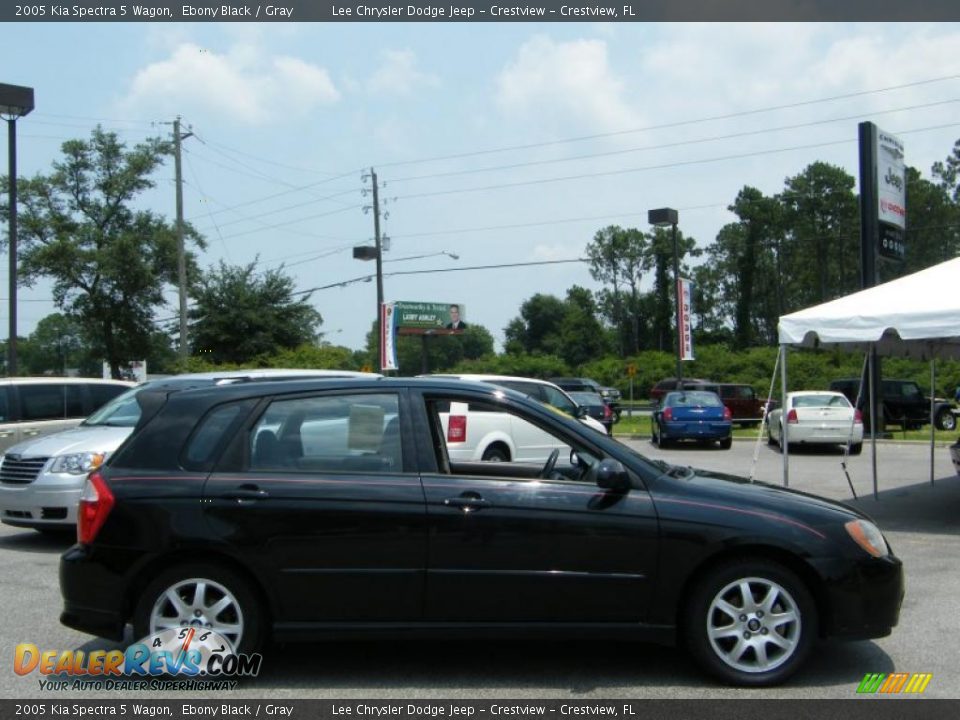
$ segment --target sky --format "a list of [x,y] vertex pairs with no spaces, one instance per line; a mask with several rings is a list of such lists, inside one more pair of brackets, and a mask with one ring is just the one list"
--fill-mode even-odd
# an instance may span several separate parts
[[[576,260],[598,230],[610,224],[645,229],[648,208],[678,208],[680,228],[705,248],[734,216],[726,208],[745,184],[771,195],[813,161],[830,162],[857,176],[857,124],[867,119],[904,140],[907,162],[928,177],[932,163],[947,156],[960,134],[960,26],[954,24],[436,23],[150,24],[51,23],[0,25],[5,62],[0,81],[35,87],[36,111],[17,123],[20,176],[48,172],[66,139],[87,137],[97,123],[130,143],[171,132],[170,122],[179,115],[194,135],[183,142],[184,215],[207,239],[200,267],[258,262],[261,269],[284,267],[298,289],[318,288],[309,299],[322,315],[326,341],[361,348],[376,311],[375,282],[339,283],[374,273],[374,264],[352,259],[351,247],[373,243],[369,168],[379,174],[383,233],[391,239],[384,260],[385,300],[460,303],[466,321],[483,325],[502,343],[504,328],[533,293],[564,294],[572,284],[599,289],[583,262],[478,270],[477,266]],[[42,317],[55,311],[47,283],[20,291],[19,335],[28,335]],[[174,219],[173,161],[155,173],[156,186],[137,203]],[[158,319],[176,316],[176,292],[172,288]],[[0,301],[0,337],[7,337],[7,298]],[[0,287],[7,288],[7,261],[3,257]],[[403,275],[393,273],[435,269],[443,272]]]

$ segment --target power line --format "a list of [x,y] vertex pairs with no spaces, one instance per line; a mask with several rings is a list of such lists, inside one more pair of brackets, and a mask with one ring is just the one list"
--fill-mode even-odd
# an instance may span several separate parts
[[723,114],[654,125],[631,129],[573,137],[556,140],[486,149],[461,153],[388,163],[377,163],[378,167],[393,167],[465,158],[488,154],[510,152],[626,135],[716,121],[732,119],[765,113],[881,93],[951,80],[960,79],[960,75],[949,75],[899,85],[820,98]]
[[[813,149],[856,142],[856,138],[776,148],[686,161],[681,161],[607,171],[543,178],[533,180],[430,192],[416,193],[397,196],[397,199],[414,199],[520,187],[603,177],[608,177],[641,172],[720,162],[735,159],[743,159],[799,150]],[[946,124],[910,130],[896,131],[898,135],[903,135],[954,127],[960,123],[948,123]]]
[[667,143],[578,155],[517,163],[404,177],[392,178],[391,182],[406,182],[437,178],[452,177],[478,173],[517,169],[536,166],[622,155],[649,151],[666,149],[718,141],[735,139],[854,120],[867,117],[928,108],[960,102],[960,98],[946,100],[867,113],[858,113],[853,115],[768,128]]
[[219,143],[208,140],[204,143],[213,146],[217,146],[223,149],[252,159],[260,162],[291,170],[329,176],[335,174],[324,171],[292,165],[269,159]]
[[[230,260],[230,256],[229,249],[224,239],[220,228],[217,224],[215,219],[211,216],[210,218],[222,244],[228,261]],[[197,189],[200,191],[201,195],[204,195],[203,191],[200,185],[198,177],[193,167],[188,152],[186,159],[188,168],[197,185]]]
[[361,209],[363,205],[356,205],[348,207],[340,208],[328,212],[311,215],[275,224],[269,224],[262,227],[240,232],[225,236],[224,239],[229,239],[243,236],[258,232],[265,229],[276,229],[308,220],[316,219],[329,216],[350,210]]
[[[221,223],[221,227],[224,227],[244,222],[250,221],[302,207],[331,200],[346,195],[355,193],[355,190],[349,190],[322,197],[316,198],[302,202],[249,216],[243,216],[242,214],[240,219]],[[351,206],[342,206],[342,209],[351,209],[358,206],[353,205]]]

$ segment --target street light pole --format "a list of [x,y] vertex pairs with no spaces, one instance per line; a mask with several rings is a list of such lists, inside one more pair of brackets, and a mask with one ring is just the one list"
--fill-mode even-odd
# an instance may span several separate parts
[[0,84],[0,115],[5,115],[8,123],[9,191],[8,225],[9,245],[9,313],[8,362],[7,376],[15,376],[18,371],[17,340],[17,262],[18,258],[17,211],[17,181],[16,120],[32,111],[34,107],[34,93],[33,88],[3,84]]
[[383,343],[384,329],[379,325],[383,322],[382,311],[384,298],[383,285],[382,258],[382,244],[381,237],[377,173],[371,167],[371,172],[375,241],[376,280],[377,286],[377,292],[378,344],[377,372],[382,373]]
[[683,376],[682,359],[681,318],[682,303],[679,282],[679,270],[678,221],[678,211],[670,208],[662,208],[648,211],[648,222],[657,227],[672,226],[673,254],[673,264],[675,307],[676,339],[676,371],[677,389],[681,389]]

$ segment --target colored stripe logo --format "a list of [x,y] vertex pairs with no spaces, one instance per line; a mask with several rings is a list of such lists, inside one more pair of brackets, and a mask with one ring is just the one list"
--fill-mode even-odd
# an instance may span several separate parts
[[867,673],[855,691],[859,694],[919,694],[925,691],[933,676],[931,673]]

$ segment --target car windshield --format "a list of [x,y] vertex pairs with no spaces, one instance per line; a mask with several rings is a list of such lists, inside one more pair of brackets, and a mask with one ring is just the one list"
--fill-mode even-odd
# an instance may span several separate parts
[[792,405],[796,408],[812,407],[819,408],[823,407],[827,408],[850,407],[850,404],[845,397],[841,395],[825,394],[818,394],[814,395],[810,395],[794,396]]
[[580,406],[602,406],[605,404],[601,396],[593,392],[571,391],[569,394],[572,399]]
[[139,419],[140,415],[140,408],[136,400],[136,395],[148,385],[139,385],[119,395],[103,406],[81,423],[84,426],[101,426],[134,427]]

